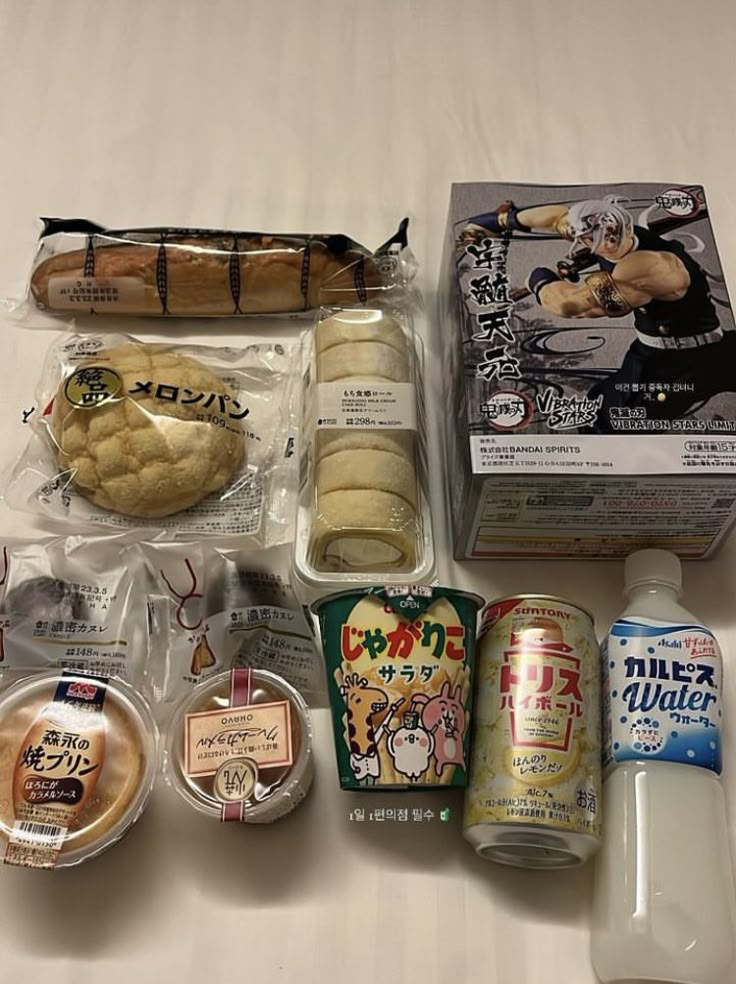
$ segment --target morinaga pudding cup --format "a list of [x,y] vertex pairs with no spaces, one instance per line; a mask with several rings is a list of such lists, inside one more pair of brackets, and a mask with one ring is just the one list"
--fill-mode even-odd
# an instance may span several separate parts
[[335,593],[312,605],[312,609],[319,618],[332,712],[340,784],[343,789],[368,790],[429,788],[467,785],[471,711],[478,612],[484,601],[479,596],[450,588],[422,586],[377,586]]
[[22,867],[61,868],[72,866],[94,857],[118,841],[143,812],[149,798],[157,768],[157,727],[148,704],[134,689],[120,679],[96,677],[74,672],[45,671],[21,680],[0,695],[0,849],[5,863]]
[[298,691],[282,678],[268,671],[248,668],[237,668],[213,676],[190,692],[177,706],[173,713],[167,739],[165,769],[167,777],[179,794],[194,808],[216,819],[249,823],[270,823],[289,813],[306,797],[315,775],[311,723],[306,703]]

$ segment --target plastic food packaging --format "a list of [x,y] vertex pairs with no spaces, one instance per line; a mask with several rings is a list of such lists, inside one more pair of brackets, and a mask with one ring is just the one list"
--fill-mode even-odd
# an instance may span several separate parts
[[111,230],[82,219],[46,219],[30,280],[30,297],[39,309],[62,315],[106,314],[187,317],[231,317],[304,312],[325,303],[364,303],[372,296],[394,286],[400,278],[399,252],[407,246],[405,219],[394,236],[374,253],[343,234],[323,235],[285,235],[216,230],[165,228]]
[[72,670],[104,676],[120,676],[138,688],[144,683],[147,642],[145,621],[140,617],[146,603],[140,579],[143,569],[137,548],[124,533],[103,537],[56,537],[31,541],[11,539],[0,541],[0,675],[4,678],[18,672],[43,669]]
[[241,668],[214,676],[188,694],[175,710],[171,720],[166,745],[165,772],[174,789],[195,809],[220,820],[250,823],[269,823],[290,813],[308,794],[314,775],[314,760],[312,748],[312,728],[306,704],[298,691],[277,675],[264,671]]
[[119,679],[53,672],[40,672],[15,684],[0,695],[0,843],[5,863],[22,867],[57,868],[73,866],[99,854],[120,839],[142,813],[149,798],[157,766],[157,728],[148,705],[138,693]]
[[149,669],[156,698],[165,701],[176,700],[210,678],[238,665],[271,671],[311,698],[324,693],[322,662],[315,650],[311,629],[288,581],[290,548],[286,545],[256,552],[235,550],[210,543],[141,543],[148,570]]
[[368,308],[322,308],[314,330],[305,334],[303,342],[304,388],[302,410],[301,480],[295,546],[295,573],[308,595],[378,581],[385,583],[428,580],[435,566],[430,512],[426,495],[422,384],[422,349],[408,309]]
[[290,462],[294,438],[292,357],[283,345],[253,345],[242,349],[151,343],[120,335],[66,336],[51,349],[37,395],[33,437],[12,476],[6,496],[9,504],[59,521],[127,529],[145,527],[177,534],[237,534],[250,536],[255,546],[290,540],[293,489]]
[[311,606],[319,619],[328,679],[340,784],[343,789],[370,790],[465,786],[468,774],[477,617],[483,599],[476,595],[448,588],[417,586],[372,587],[335,593]]
[[647,549],[630,554],[625,565],[626,608],[611,628],[603,647],[604,685],[604,727],[603,844],[597,861],[592,913],[591,954],[596,975],[605,984],[636,984],[640,981],[679,984],[722,984],[732,980],[736,950],[736,901],[725,799],[719,778],[722,767],[721,729],[723,725],[722,656],[715,635],[681,604],[682,580],[680,560],[671,552]]

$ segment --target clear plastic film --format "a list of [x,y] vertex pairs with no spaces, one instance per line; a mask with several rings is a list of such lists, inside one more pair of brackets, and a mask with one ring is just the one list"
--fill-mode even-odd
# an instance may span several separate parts
[[49,670],[29,675],[0,694],[0,854],[5,865],[41,869],[72,867],[97,855],[117,842],[138,819],[148,803],[156,774],[158,730],[150,708],[135,689],[120,679]]
[[289,548],[285,546],[254,552],[229,549],[209,542],[141,544],[148,570],[149,666],[157,699],[174,701],[214,676],[234,667],[247,667],[274,672],[311,699],[324,694],[323,668],[315,650],[311,629],[288,581]]
[[413,261],[407,247],[407,220],[403,221],[394,235],[374,252],[343,234],[272,234],[242,231],[160,227],[140,229],[109,229],[84,219],[45,219],[30,277],[26,315],[34,311],[78,320],[87,315],[123,315],[186,318],[237,317],[304,313],[325,303],[360,304],[386,292],[394,293],[413,277]]
[[192,535],[240,535],[244,546],[262,547],[291,540],[294,491],[295,384],[293,345],[257,344],[237,348],[146,342],[125,335],[65,335],[49,352],[37,395],[32,438],[10,477],[5,496],[10,506],[78,526],[152,530],[163,538]]
[[409,306],[378,306],[367,308],[321,308],[315,327],[303,338],[303,378],[301,475],[295,551],[295,573],[306,589],[321,590],[370,582],[422,581],[431,575],[434,565],[431,523],[426,491],[425,442],[422,382],[422,349]]
[[145,620],[142,616],[145,600],[140,576],[143,570],[138,551],[125,534],[88,538],[82,536],[49,538],[32,541],[7,539],[0,541],[0,678],[4,684],[19,675],[40,670],[73,670],[106,677],[120,676],[139,689],[148,684],[146,669],[147,639]]

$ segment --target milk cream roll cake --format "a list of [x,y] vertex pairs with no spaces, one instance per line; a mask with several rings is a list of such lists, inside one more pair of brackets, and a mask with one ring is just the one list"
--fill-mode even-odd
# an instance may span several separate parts
[[331,313],[317,324],[314,349],[319,419],[314,442],[314,478],[315,512],[311,541],[311,557],[316,567],[326,570],[411,569],[416,559],[418,492],[416,457],[416,436],[412,419],[415,412],[413,353],[405,332],[397,318],[378,310],[348,309]]

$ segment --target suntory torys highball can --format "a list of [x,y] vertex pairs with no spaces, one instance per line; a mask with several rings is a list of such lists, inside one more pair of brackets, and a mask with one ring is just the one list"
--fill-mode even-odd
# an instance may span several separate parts
[[464,814],[464,835],[481,856],[509,865],[533,868],[564,868],[582,863],[598,849],[601,831],[601,727],[599,651],[591,615],[574,604],[552,596],[522,595],[494,601],[484,608],[476,662],[476,692],[474,740]]

